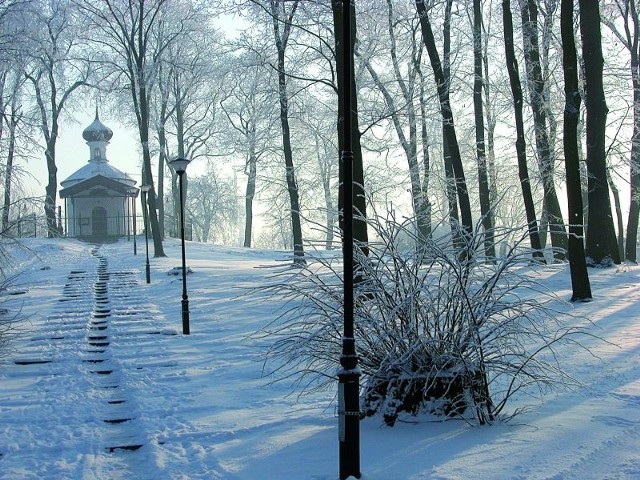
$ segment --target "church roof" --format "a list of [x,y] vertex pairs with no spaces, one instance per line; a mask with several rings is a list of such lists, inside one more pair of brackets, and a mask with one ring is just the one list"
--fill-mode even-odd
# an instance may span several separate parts
[[[115,180],[99,174],[74,184],[59,191],[60,198],[64,198],[72,196],[80,197],[81,196],[92,196],[90,189],[97,187],[103,187],[113,191],[123,196],[128,196],[137,197],[138,193],[138,188],[124,184]],[[81,195],[84,191],[85,195]]]
[[101,175],[132,186],[137,182],[127,174],[106,162],[89,162],[66,179],[60,183],[65,188],[97,175]]
[[97,141],[102,141],[106,142],[110,141],[113,135],[113,131],[99,120],[98,112],[96,108],[96,116],[92,124],[91,124],[84,130],[82,135],[84,139],[88,142]]
[[109,164],[106,154],[107,145],[113,134],[112,130],[100,121],[96,107],[96,115],[94,120],[83,132],[83,137],[89,146],[90,156],[88,163],[61,182],[61,186],[67,190],[72,186],[96,176],[101,176],[123,184],[125,190],[134,186],[137,182],[127,174],[115,167]]

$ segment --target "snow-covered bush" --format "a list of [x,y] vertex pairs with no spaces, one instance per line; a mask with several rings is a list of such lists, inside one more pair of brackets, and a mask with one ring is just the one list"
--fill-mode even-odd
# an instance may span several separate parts
[[[546,290],[532,277],[531,251],[524,246],[526,232],[499,259],[487,259],[482,255],[484,238],[479,227],[467,240],[462,251],[446,237],[431,240],[411,250],[398,248],[398,238],[412,236],[412,225],[389,219],[379,220],[369,223],[376,240],[369,243],[369,257],[357,259],[359,278],[356,294],[356,342],[361,372],[361,398],[363,415],[381,414],[387,424],[393,425],[402,412],[459,415],[482,424],[493,421],[517,392],[544,388],[573,381],[559,367],[555,348],[562,342],[571,341],[576,330],[562,325],[553,307],[562,301]],[[280,280],[271,291],[288,299],[286,311],[258,334],[271,341],[265,368],[278,379],[293,378],[302,392],[330,386],[334,382],[340,354],[342,330],[342,267],[340,257],[335,253],[320,255],[300,271]],[[513,231],[493,234],[497,241],[513,236]]]

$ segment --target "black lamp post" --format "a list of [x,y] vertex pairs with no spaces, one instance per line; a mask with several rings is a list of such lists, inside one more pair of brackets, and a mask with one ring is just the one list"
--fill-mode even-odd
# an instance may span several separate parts
[[136,201],[134,198],[133,205],[133,243],[134,255],[137,255],[137,251],[136,234],[137,236],[136,227],[137,220],[136,205]]
[[343,201],[341,216],[344,275],[343,306],[343,329],[342,350],[340,358],[341,367],[338,374],[339,454],[339,479],[344,480],[350,477],[360,478],[360,427],[359,382],[360,374],[355,346],[354,323],[354,289],[353,188],[352,111],[353,97],[352,93],[353,49],[352,25],[355,8],[353,1],[346,0],[342,2],[341,36],[339,40],[340,50],[338,57],[342,67],[339,82],[340,116],[342,121],[343,147],[340,157],[341,174],[340,183]]
[[189,302],[187,292],[186,277],[187,273],[186,268],[185,241],[184,218],[184,214],[185,208],[184,204],[183,183],[183,177],[190,160],[185,158],[178,157],[170,161],[170,165],[179,176],[180,212],[181,246],[182,244],[182,278],[183,282],[182,303],[182,318],[183,334],[187,335],[190,334],[189,315]]
[[142,193],[142,198],[143,214],[145,233],[146,257],[146,283],[150,283],[150,265],[149,260],[148,237],[148,230],[147,199],[147,195],[151,188],[149,185],[141,185],[140,189]]

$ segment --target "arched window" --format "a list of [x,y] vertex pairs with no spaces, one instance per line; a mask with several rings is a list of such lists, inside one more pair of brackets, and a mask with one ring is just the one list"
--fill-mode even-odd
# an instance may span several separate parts
[[101,158],[101,152],[99,147],[96,147],[94,150],[94,158],[99,159]]

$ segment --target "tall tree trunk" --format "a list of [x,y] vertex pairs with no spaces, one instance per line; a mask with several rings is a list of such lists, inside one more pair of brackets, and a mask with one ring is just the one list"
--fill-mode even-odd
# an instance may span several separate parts
[[281,19],[279,13],[280,3],[285,0],[271,0],[271,12],[273,21],[274,35],[277,51],[278,60],[277,64],[281,130],[282,135],[287,187],[289,195],[291,220],[293,239],[294,264],[305,264],[301,226],[299,196],[293,157],[289,120],[288,97],[285,64],[285,53],[291,28],[291,22],[297,8],[298,0],[293,1],[288,19]]
[[9,225],[11,202],[11,192],[13,184],[13,168],[15,156],[15,145],[17,125],[22,115],[17,112],[17,107],[15,103],[17,97],[14,93],[14,96],[11,107],[11,116],[7,119],[9,133],[7,153],[5,169],[4,188],[4,204],[2,210],[2,226],[1,231],[3,235],[10,236],[9,231],[10,225]]
[[[630,0],[629,9],[625,18],[625,29],[627,33],[627,47],[630,52],[630,62],[633,91],[633,128],[630,159],[630,204],[627,223],[626,246],[626,259],[633,262],[637,262],[637,242],[640,211],[640,51],[640,26],[638,20],[638,13],[635,0]],[[632,25],[628,27],[628,19],[630,13]]]
[[[462,239],[460,233],[460,219],[456,189],[456,185],[455,176],[445,129],[443,123],[442,132],[443,147],[442,145],[446,185],[445,188],[449,210],[449,219],[451,231],[454,241],[454,245],[458,248],[462,248]],[[448,92],[450,87],[451,31],[451,13],[453,0],[446,0],[445,9],[445,15],[443,23],[443,58],[442,67],[445,84]]]
[[167,145],[164,122],[162,122],[158,129],[159,157],[158,161],[157,194],[159,201],[158,209],[159,227],[162,238],[165,238],[165,225],[164,218],[165,220],[164,199],[164,170],[167,163],[166,153],[167,149]]
[[130,65],[130,79],[136,81],[131,83],[131,92],[138,122],[138,127],[143,156],[143,182],[151,187],[147,195],[149,225],[151,230],[154,248],[154,257],[165,257],[157,213],[156,196],[151,165],[150,140],[150,113],[149,100],[150,96],[148,72],[145,64],[146,44],[145,17],[148,13],[144,7],[144,2],[140,2],[137,14],[138,27],[132,31],[131,44],[131,53],[135,61],[135,65]]
[[[486,117],[486,130],[487,134],[486,149],[487,165],[489,181],[490,200],[490,204],[494,210],[493,215],[494,227],[496,222],[496,207],[498,202],[497,183],[497,174],[495,160],[495,131],[497,122],[490,91],[491,81],[485,81],[483,84],[485,113]],[[489,48],[488,35],[485,34],[483,45],[482,58],[484,73],[485,78],[490,79],[489,64]]]
[[320,136],[316,130],[314,136],[316,159],[321,176],[322,181],[326,212],[325,235],[325,248],[330,251],[333,247],[334,225],[336,213],[334,207],[331,189],[331,167],[330,163],[323,160],[328,157],[325,145],[321,145]]
[[[351,149],[353,156],[353,201],[354,211],[359,213],[353,218],[353,228],[354,248],[359,250],[362,256],[368,256],[369,251],[368,242],[366,203],[364,184],[364,171],[358,111],[356,81],[351,81],[351,96],[352,105],[351,120],[352,142]],[[342,78],[347,78],[343,74],[344,63],[341,57],[341,49],[338,44],[339,39],[343,38],[342,25],[342,6],[339,0],[331,0],[334,26],[334,43],[339,56],[336,60],[336,77],[338,81],[338,92],[346,88],[340,83]],[[339,114],[337,122],[338,140],[338,148],[340,152],[347,150],[343,133],[344,118]],[[351,46],[355,45],[356,31],[356,20],[355,9],[352,4],[351,25]],[[344,203],[342,196],[342,189],[339,190],[338,209],[342,212]],[[344,99],[342,95],[338,95],[338,112],[343,111],[343,103]],[[354,62],[350,62],[351,66],[350,78],[355,79]],[[342,178],[342,163],[340,162],[339,178]]]
[[613,197],[614,203],[614,207],[616,214],[616,218],[618,231],[617,240],[618,253],[620,257],[620,259],[624,258],[624,239],[623,230],[624,232],[622,209],[619,190],[613,181],[610,174],[609,169],[607,169],[607,178],[610,190]]
[[585,78],[586,99],[585,103],[587,117],[586,124],[588,187],[588,201],[589,205],[586,253],[589,260],[593,265],[606,265],[611,262],[620,263],[610,201],[606,172],[605,134],[608,109],[606,103],[603,85],[603,61],[601,39],[599,3],[591,0],[579,0],[580,10],[580,22]]
[[519,177],[521,185],[527,220],[531,247],[535,250],[533,254],[535,258],[543,259],[534,202],[531,191],[531,185],[528,173],[523,115],[523,97],[513,39],[513,25],[510,0],[502,0],[505,49],[506,64],[510,80],[510,84],[514,103],[514,113],[517,135],[516,143]]
[[485,255],[489,258],[495,258],[493,213],[491,208],[488,175],[485,146],[483,101],[482,97],[483,89],[482,40],[482,17],[481,0],[473,0],[473,28],[474,62],[474,88],[473,92],[474,104],[475,135],[479,186],[479,198],[485,238],[484,243]]
[[257,159],[254,142],[251,139],[248,162],[248,175],[245,196],[245,222],[244,241],[243,246],[250,249],[252,242],[253,209],[253,201],[255,196],[257,171]]
[[416,6],[420,21],[423,40],[429,56],[437,86],[441,114],[442,118],[445,141],[448,147],[455,176],[456,191],[460,205],[461,223],[465,235],[471,236],[473,229],[473,223],[471,209],[460,151],[454,124],[454,120],[449,97],[449,89],[443,71],[425,4],[423,0],[416,0]]
[[[412,206],[417,229],[419,242],[425,243],[430,234],[430,225],[427,199],[424,195],[426,191],[421,174],[423,170],[418,159],[418,129],[414,95],[419,65],[421,61],[422,46],[413,35],[411,46],[411,57],[405,78],[402,73],[397,53],[395,27],[396,21],[391,0],[387,0],[387,29],[389,34],[391,63],[396,83],[401,91],[404,108],[400,109],[396,108],[394,97],[387,88],[385,83],[379,77],[368,60],[364,60],[365,65],[376,85],[383,95],[392,119],[395,130],[406,157],[409,169]],[[406,123],[402,122],[400,113],[402,109],[406,118]],[[405,133],[406,126],[408,126],[408,139]]]
[[583,211],[579,153],[578,146],[578,129],[581,98],[578,83],[577,57],[575,43],[573,25],[574,12],[573,7],[573,0],[561,0],[561,30],[563,53],[563,64],[565,91],[564,125],[563,140],[565,159],[566,182],[569,220],[568,254],[572,287],[572,294],[571,301],[586,301],[592,298],[590,282],[586,265],[583,236]]
[[420,62],[416,62],[415,67],[419,77],[419,93],[420,115],[423,178],[422,185],[422,198],[425,204],[424,216],[421,220],[423,224],[420,228],[424,232],[425,238],[431,238],[432,234],[432,223],[431,210],[432,206],[429,197],[429,191],[431,167],[429,148],[430,143],[427,126],[426,96],[425,79],[420,66]]
[[147,89],[143,83],[139,85],[139,112],[140,116],[139,133],[143,154],[143,183],[152,187],[147,196],[149,225],[151,230],[154,248],[154,257],[165,257],[162,241],[162,235],[160,230],[158,221],[156,196],[152,174],[151,163],[151,156],[149,146],[149,106]]
[[554,257],[560,260],[564,260],[567,247],[567,238],[559,202],[554,184],[554,168],[553,159],[547,126],[545,90],[545,81],[542,75],[538,37],[538,14],[536,0],[522,0],[521,8],[524,48],[524,54],[529,90],[530,100],[533,113],[536,147],[545,200],[543,204],[551,233],[551,241],[554,248]]
[[[368,60],[364,59],[363,62],[373,81],[382,94],[384,99],[401,146],[405,154],[409,168],[412,206],[420,243],[424,244],[429,236],[426,219],[427,211],[427,205],[423,198],[423,185],[420,177],[421,169],[418,160],[417,137],[417,119],[412,105],[413,99],[409,98],[409,92],[405,86],[406,94],[403,102],[409,106],[407,116],[409,131],[409,139],[405,134],[406,125],[401,122],[400,110],[396,107],[393,95],[389,92],[384,83],[379,77]],[[402,81],[396,78],[397,83]]]

